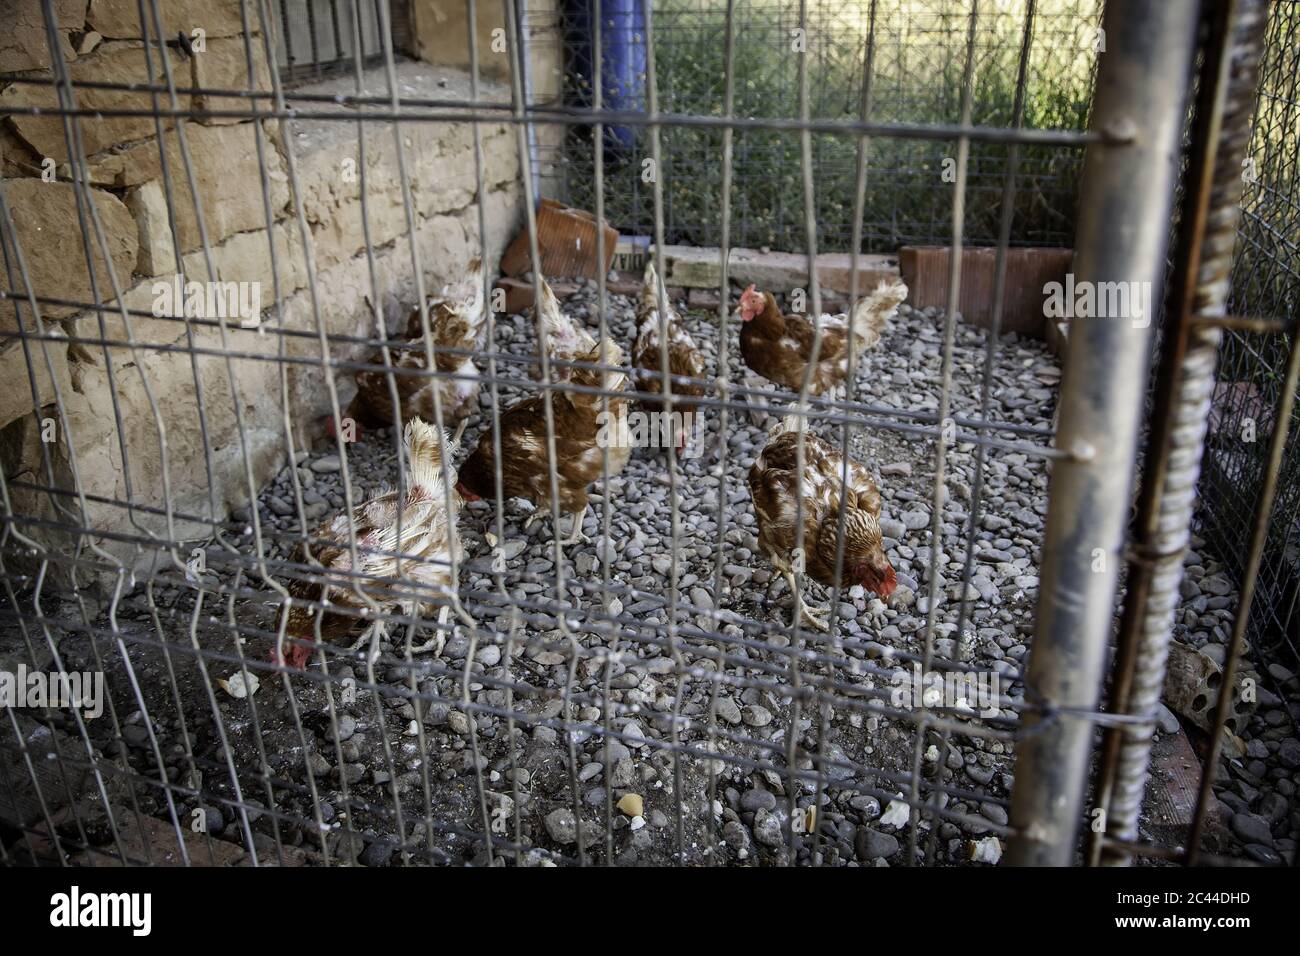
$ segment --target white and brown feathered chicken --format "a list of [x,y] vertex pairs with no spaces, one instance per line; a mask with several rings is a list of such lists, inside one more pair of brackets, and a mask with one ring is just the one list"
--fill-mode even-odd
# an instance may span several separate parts
[[[307,545],[312,559],[303,559],[323,581],[292,580],[289,594],[298,599],[359,610],[369,607],[354,585],[355,581],[387,612],[399,609],[408,616],[424,617],[428,608],[439,603],[439,629],[429,643],[412,651],[440,650],[452,598],[452,567],[462,556],[456,521],[462,502],[454,487],[456,474],[445,466],[443,452],[450,456],[456,445],[448,436],[441,441],[438,430],[417,416],[407,423],[404,436],[407,490],[399,497],[397,490],[384,491],[352,509],[358,563],[354,570],[349,543],[349,515],[340,513],[314,530]],[[286,635],[296,641],[285,641],[283,662],[300,670],[310,658],[315,640],[315,609],[296,604],[287,616]],[[332,642],[349,635],[360,625],[356,616],[333,613],[323,610],[319,627],[323,638]],[[370,627],[383,631],[383,620],[376,620]],[[282,660],[273,649],[272,660]]]
[[[540,282],[541,296],[534,308],[534,319],[540,321],[544,331],[547,355],[552,365],[551,374],[554,381],[564,381],[571,377],[574,370],[565,364],[556,365],[557,359],[561,363],[579,360],[597,346],[596,339],[584,328],[563,312],[551,286],[543,278]],[[540,378],[540,362],[534,370],[534,378]]]
[[[697,405],[690,400],[705,395],[705,386],[696,381],[684,382],[679,379],[702,379],[706,367],[703,357],[672,304],[652,262],[648,261],[645,268],[643,284],[637,312],[637,337],[632,351],[636,391],[663,394],[663,342],[667,342],[668,364],[675,409],[686,411]],[[664,403],[645,399],[641,406],[655,410],[662,409]],[[679,443],[684,443],[684,436],[679,436]],[[666,336],[660,334],[666,327]]]
[[[802,314],[783,315],[770,291],[759,293],[752,284],[741,294],[739,312],[743,325],[740,336],[740,350],[748,366],[762,376],[793,391],[801,390],[805,372],[812,358],[815,329],[810,319]],[[847,376],[850,353],[857,354],[879,342],[888,320],[908,295],[907,286],[899,280],[881,282],[873,292],[859,301],[848,315],[823,315],[821,321],[821,339],[809,386],[810,394],[832,397],[840,391]]]
[[[419,307],[411,311],[403,338],[390,348],[390,359],[403,423],[417,415],[435,422],[435,390],[440,401],[443,423],[457,425],[458,438],[477,402],[480,382],[470,353],[482,349],[486,317],[482,262],[475,258],[462,279],[445,287],[441,297],[429,299],[426,312],[437,370],[447,377],[436,378],[420,374],[404,374],[404,371],[422,372],[428,368],[428,358]],[[386,369],[369,369],[356,373],[357,393],[344,415],[366,427],[384,427],[394,422],[392,399]],[[371,364],[382,365],[382,359],[376,355]]]
[[[748,483],[758,519],[760,549],[786,578],[792,592],[796,592],[794,555],[800,498],[802,503],[804,571],[815,580],[828,587],[834,586],[840,501],[845,503],[843,560],[839,582],[843,588],[859,584],[886,601],[896,588],[896,574],[884,551],[879,520],[882,504],[880,492],[864,465],[849,459],[847,484],[841,480],[845,462],[837,450],[810,431],[804,430],[804,459],[802,475],[798,471],[797,444],[803,418],[792,414],[773,427],[769,440],[749,472]],[[823,632],[829,628],[823,614],[813,612],[800,595],[794,611],[796,623],[801,615]]]

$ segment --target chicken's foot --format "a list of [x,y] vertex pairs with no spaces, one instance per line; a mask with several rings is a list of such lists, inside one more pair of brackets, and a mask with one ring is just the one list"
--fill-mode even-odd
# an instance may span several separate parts
[[584,505],[583,511],[573,516],[573,524],[570,533],[561,543],[562,546],[567,546],[579,543],[590,543],[590,539],[582,532],[582,526],[589,507],[589,505]]
[[386,628],[382,618],[374,621],[369,624],[356,641],[347,649],[351,652],[356,652],[366,645],[373,645],[376,655],[378,651],[378,644],[387,638]]
[[[590,543],[590,538],[583,533],[582,527],[589,505],[584,507],[583,511],[573,516],[573,524],[568,535],[559,542],[563,548],[577,543]],[[540,520],[549,511],[539,506],[526,520],[521,530],[526,535],[532,525]],[[559,525],[557,524],[555,530],[555,537],[559,538]]]
[[431,652],[436,656],[440,656],[446,641],[445,629],[449,619],[451,608],[450,603],[444,603],[440,608],[437,621],[437,627],[432,637],[424,644],[418,647],[412,647],[409,653],[413,655]]
[[795,600],[795,608],[792,620],[792,628],[798,627],[799,621],[801,617],[816,629],[822,632],[829,632],[829,625],[827,619],[830,610],[814,609],[804,601],[803,596],[797,589],[794,574],[790,572],[785,572],[785,576]]
[[800,615],[817,630],[825,633],[829,632],[829,624],[826,618],[829,612],[825,610],[815,610],[799,597],[796,619]]

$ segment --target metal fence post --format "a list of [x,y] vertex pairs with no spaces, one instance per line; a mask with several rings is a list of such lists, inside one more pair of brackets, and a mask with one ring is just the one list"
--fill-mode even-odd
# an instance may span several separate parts
[[1224,316],[1242,192],[1242,163],[1250,138],[1267,5],[1263,0],[1218,0],[1207,15],[1206,47],[1184,194],[1178,261],[1173,279],[1137,518],[1114,679],[1110,693],[1111,709],[1143,720],[1108,730],[1098,781],[1098,803],[1105,811],[1105,837],[1116,842],[1105,848],[1100,837],[1092,842],[1090,862],[1125,866],[1132,858],[1119,847],[1138,838],[1138,816],[1145,790],[1157,705],[1162,693],[1172,625],[1179,600],[1222,333],[1216,320]]
[[[1072,315],[1056,444],[1070,456],[1055,463],[1051,482],[1035,640],[1026,678],[1026,727],[1018,751],[1010,819],[1014,831],[1007,862],[1024,865],[1065,865],[1074,861],[1096,710],[1113,622],[1117,580],[1132,489],[1136,444],[1147,378],[1152,310],[1160,300],[1170,218],[1200,4],[1132,0],[1108,4],[1103,22],[1105,51],[1100,57],[1092,123],[1107,139],[1088,148],[1082,185],[1074,276],[1081,315]],[[1120,288],[1130,291],[1128,309],[1106,309],[1120,299],[1111,293]],[[1087,307],[1086,290],[1093,292],[1093,308]]]

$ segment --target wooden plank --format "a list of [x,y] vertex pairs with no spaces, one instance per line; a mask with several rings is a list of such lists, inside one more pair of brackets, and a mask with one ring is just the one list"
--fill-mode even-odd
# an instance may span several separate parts
[[[1160,735],[1153,746],[1142,816],[1142,831],[1156,844],[1165,847],[1180,847],[1185,845],[1190,830],[1199,790],[1202,766],[1185,732],[1180,728],[1177,733]],[[1214,796],[1209,804],[1206,830],[1207,846],[1213,850],[1218,848],[1227,826],[1226,807]]]
[[[753,283],[761,290],[781,294],[788,293],[797,288],[808,289],[808,262],[806,254],[733,248],[729,257],[728,276],[732,284],[741,287]],[[721,279],[721,254],[719,248],[665,245],[663,250],[667,283],[691,289],[717,290]],[[847,254],[834,253],[817,256],[817,273],[824,297],[831,293],[849,294],[851,282],[851,257]],[[897,279],[899,273],[899,261],[895,255],[860,255],[857,262],[859,295],[865,295],[881,281]]]

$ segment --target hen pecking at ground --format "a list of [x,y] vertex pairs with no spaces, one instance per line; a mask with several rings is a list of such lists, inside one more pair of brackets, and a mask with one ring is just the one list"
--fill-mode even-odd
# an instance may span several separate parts
[[[684,379],[699,380],[705,375],[706,362],[670,301],[652,262],[647,262],[637,316],[637,335],[633,348],[634,379],[636,390],[658,395],[663,391],[663,342],[667,344],[668,364],[675,411],[683,415],[683,424],[674,423],[677,451],[683,451],[690,430],[689,419],[695,415],[696,403],[689,401],[705,394],[705,386],[696,381],[680,381]],[[664,403],[646,399],[640,404],[646,411],[665,411]]]
[[[475,258],[462,279],[444,288],[441,298],[428,300],[427,316],[436,370],[446,377],[436,378],[422,373],[430,366],[419,308],[411,311],[403,338],[389,349],[401,419],[404,423],[417,415],[434,422],[436,390],[444,424],[457,423],[456,439],[460,437],[466,421],[476,405],[480,382],[471,353],[482,350],[486,315],[482,263]],[[386,370],[379,368],[357,372],[357,393],[344,415],[365,427],[384,427],[394,423],[393,403]],[[375,356],[371,364],[382,365],[382,356]]]
[[[802,502],[804,570],[811,578],[830,588],[835,582],[840,502],[845,501],[843,557],[838,583],[844,588],[859,584],[886,601],[896,588],[896,574],[884,551],[879,521],[882,503],[880,492],[864,465],[849,459],[846,482],[842,481],[845,461],[835,448],[806,429],[801,416],[790,415],[775,426],[768,441],[749,472],[748,483],[758,519],[758,547],[785,577],[797,599],[793,618],[796,625],[801,615],[822,632],[829,628],[824,616],[809,609],[795,585],[795,550],[800,497]],[[805,427],[803,472],[798,471],[797,446],[800,429]]]

